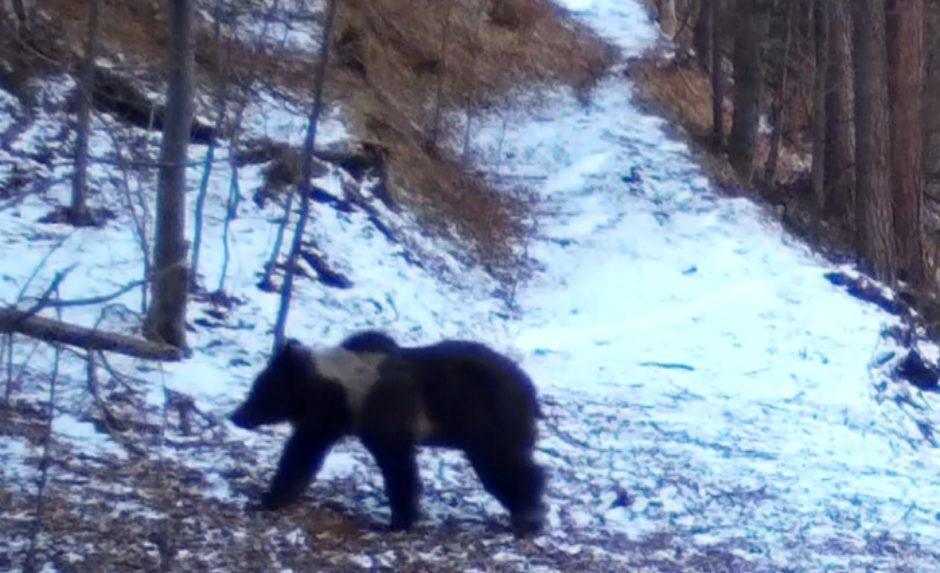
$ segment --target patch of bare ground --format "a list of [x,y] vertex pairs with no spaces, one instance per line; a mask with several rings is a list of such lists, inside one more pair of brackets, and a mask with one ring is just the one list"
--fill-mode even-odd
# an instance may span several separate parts
[[[548,0],[462,0],[448,3],[431,0],[346,0],[341,3],[326,98],[341,107],[356,140],[352,147],[367,147],[382,172],[390,199],[410,207],[428,231],[456,240],[472,258],[485,265],[496,277],[512,282],[523,258],[521,246],[528,234],[533,197],[523,189],[498,193],[472,165],[471,153],[465,153],[464,140],[473,146],[472,119],[478,111],[497,109],[516,92],[561,84],[588,91],[614,60],[614,50]],[[261,42],[237,28],[226,29],[220,51],[208,18],[212,7],[207,2],[197,34],[198,109],[204,117],[214,117],[212,98],[221,77],[230,91],[236,88],[250,100],[261,88],[302,111],[311,96],[316,43]],[[166,18],[158,1],[106,0],[102,2],[102,48],[111,71],[129,80],[141,93],[161,93]],[[41,4],[41,17],[28,38],[10,35],[0,43],[0,57],[10,65],[2,83],[25,98],[30,77],[78,69],[87,3],[74,0],[50,0]],[[286,29],[318,39],[323,12],[322,1],[296,0],[273,10],[267,4],[235,0],[224,3],[226,21],[258,28]],[[232,116],[222,132],[231,132],[235,120]]]

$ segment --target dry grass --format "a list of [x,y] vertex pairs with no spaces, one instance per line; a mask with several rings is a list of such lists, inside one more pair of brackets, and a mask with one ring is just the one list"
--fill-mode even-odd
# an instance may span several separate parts
[[[430,231],[455,235],[475,258],[508,279],[519,262],[516,247],[525,239],[529,205],[525,195],[514,196],[495,192],[447,142],[463,140],[455,124],[466,112],[497,107],[516,90],[533,89],[557,83],[588,91],[613,61],[614,51],[585,28],[572,23],[551,0],[343,0],[338,18],[326,97],[344,108],[356,138],[383,151],[391,197],[411,207]],[[221,52],[213,39],[210,22],[202,22],[197,35],[197,75],[203,95],[211,92],[219,69],[219,53],[224,54],[226,80],[233,85],[266,85],[295,102],[306,102],[311,93],[315,54],[251,45],[239,36],[228,37]],[[102,15],[103,52],[113,58],[120,53],[119,66],[158,91],[166,39],[164,15],[160,3],[137,0],[103,0]],[[77,0],[47,0],[42,7],[50,17],[55,56],[63,67],[74,67],[83,39],[86,2]]]
[[[353,115],[357,133],[363,140],[378,142],[386,149],[392,195],[416,208],[427,224],[440,230],[453,225],[459,235],[479,247],[477,254],[490,268],[511,268],[515,263],[511,248],[522,240],[526,230],[522,222],[528,208],[523,200],[494,192],[444,145],[437,145],[455,134],[446,114],[493,106],[515,89],[556,82],[587,90],[607,68],[613,53],[585,29],[569,24],[552,4],[545,0],[518,0],[498,2],[488,11],[488,3],[477,0],[452,2],[429,0],[351,0],[345,3],[337,40],[339,73],[335,82]],[[435,130],[435,108],[439,99],[444,113]]]
[[[713,127],[712,108],[712,88],[707,74],[692,65],[679,65],[673,60],[665,61],[653,52],[632,62],[631,74],[636,80],[641,100],[669,118],[686,130],[701,150],[709,152],[700,158],[712,175],[723,185],[745,188],[753,184],[744,180],[733,170],[723,153],[716,153],[710,142]],[[807,166],[800,156],[801,144],[793,145],[788,136],[781,150],[778,168],[778,181],[782,187],[792,188],[805,173]],[[766,162],[770,146],[769,134],[760,134],[755,152],[755,163],[761,171]],[[722,106],[725,135],[729,133],[732,126],[733,104],[727,97]],[[757,171],[755,182],[761,177]],[[803,121],[801,115],[794,121]]]
[[[711,132],[713,123],[711,104],[712,92],[709,78],[699,70],[688,67],[679,66],[672,62],[662,63],[651,57],[638,59],[631,69],[631,75],[636,78],[638,85],[646,97],[668,108],[670,112],[680,123],[696,137],[705,138]],[[731,119],[730,108],[724,108],[726,127],[730,128]]]

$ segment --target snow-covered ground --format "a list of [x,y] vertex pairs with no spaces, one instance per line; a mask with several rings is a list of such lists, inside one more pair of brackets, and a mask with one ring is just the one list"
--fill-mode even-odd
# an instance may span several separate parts
[[[882,335],[897,319],[846,294],[823,277],[833,268],[746,200],[723,197],[714,191],[684,144],[668,136],[663,120],[642,113],[631,101],[632,85],[617,74],[601,81],[588,105],[566,90],[543,94],[488,119],[473,134],[475,154],[510,180],[524,181],[544,199],[537,233],[528,250],[542,270],[515,293],[517,306],[511,312],[496,295],[499,286],[478,270],[463,267],[447,246],[427,240],[408,216],[390,212],[345,174],[334,169],[315,183],[338,198],[357,187],[404,242],[390,242],[358,207],[349,214],[315,203],[309,239],[331,264],[352,279],[353,287],[342,291],[308,279],[298,282],[288,333],[315,344],[333,344],[355,328],[384,328],[407,344],[458,336],[483,340],[519,358],[540,387],[547,415],[538,458],[550,468],[550,528],[531,542],[518,542],[479,523],[506,518],[455,453],[422,453],[422,472],[429,491],[425,520],[415,534],[385,538],[368,533],[332,566],[431,566],[460,554],[463,537],[427,545],[422,539],[452,520],[474,533],[492,560],[476,567],[513,569],[525,562],[535,568],[694,570],[940,570],[940,459],[924,433],[938,421],[937,399],[887,378],[896,348]],[[233,224],[227,292],[242,302],[221,313],[205,300],[191,305],[193,358],[146,371],[117,358],[114,365],[147,381],[151,406],[142,423],[159,425],[165,387],[195,396],[200,409],[220,417],[240,399],[268,352],[278,296],[257,290],[258,274],[273,242],[279,208],[272,204],[262,211],[246,200]],[[10,304],[41,259],[59,242],[28,292],[40,293],[55,272],[78,260],[80,265],[61,286],[63,299],[110,292],[140,275],[140,255],[129,220],[112,221],[101,231],[36,224],[49,205],[30,198],[0,212],[0,239],[4,244],[0,301]],[[207,480],[195,493],[223,504],[243,503],[271,472],[281,437],[222,427],[217,430],[261,458],[254,465],[223,450],[200,448],[176,452],[162,443],[151,446],[158,455],[200,470]],[[379,476],[356,444],[340,446],[311,490],[311,507],[326,499],[377,523],[387,517]],[[90,405],[81,362],[67,359],[60,374],[61,411],[53,427],[57,439],[99,456],[125,456],[125,451],[87,423]],[[658,37],[638,0],[565,0],[560,4],[632,55]],[[221,224],[230,176],[223,148],[213,175],[201,267],[204,283],[214,290],[221,265]],[[303,112],[271,107],[250,110],[245,125],[275,139],[296,140]],[[3,484],[34,479],[36,447],[12,435],[0,442]],[[316,522],[311,531],[270,528],[265,543],[317,547]],[[261,185],[261,166],[242,168],[241,187],[247,196]],[[341,114],[334,114],[321,133],[332,142],[345,138]],[[99,309],[66,309],[65,319],[93,325]],[[103,157],[115,146],[101,123],[94,154]],[[107,186],[110,165],[100,165],[92,179],[119,197],[119,185]],[[40,347],[29,368],[47,374],[50,349]],[[449,280],[414,264],[433,253]],[[36,375],[18,392],[45,393],[47,379]],[[236,542],[258,525],[228,522]],[[15,102],[2,101],[0,122],[10,123]],[[104,323],[118,329],[134,322],[121,314]],[[24,362],[32,345],[19,342],[14,362]],[[140,293],[131,292],[119,301],[138,309]],[[49,194],[64,201],[68,186],[58,183]],[[8,538],[4,547],[23,549],[23,538]],[[148,519],[153,508],[124,508]],[[190,170],[191,183],[197,186],[202,167]]]
[[[940,458],[921,433],[918,421],[937,421],[936,400],[915,397],[926,412],[877,399],[885,371],[872,365],[892,350],[881,334],[896,320],[871,305],[850,298],[823,277],[832,267],[786,233],[749,200],[718,197],[691,158],[686,146],[667,137],[662,120],[645,115],[630,104],[630,84],[613,77],[597,88],[591,104],[580,108],[569,95],[559,94],[528,124],[511,120],[504,169],[514,174],[549,176],[540,189],[558,214],[541,228],[546,238],[529,251],[547,267],[520,297],[523,318],[512,336],[537,380],[580,397],[623,405],[618,415],[630,421],[614,434],[585,439],[606,452],[582,470],[593,480],[618,479],[626,488],[642,491],[634,505],[593,516],[596,526],[618,527],[634,536],[657,530],[664,520],[701,544],[744,539],[747,560],[783,568],[798,562],[807,567],[846,566],[837,547],[830,558],[826,548],[847,544],[860,548],[883,536],[915,539],[929,546],[940,540]],[[656,35],[637,2],[570,0],[564,3],[630,55]]]

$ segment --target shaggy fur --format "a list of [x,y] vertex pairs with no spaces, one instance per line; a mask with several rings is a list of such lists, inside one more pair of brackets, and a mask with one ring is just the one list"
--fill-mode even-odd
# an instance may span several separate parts
[[534,388],[528,376],[511,360],[479,343],[449,340],[427,347],[404,348],[382,333],[366,332],[351,336],[338,347],[316,353],[295,341],[288,341],[258,376],[245,403],[230,416],[234,424],[244,428],[289,421],[295,430],[286,445],[272,483],[260,502],[263,508],[276,509],[296,500],[315,476],[331,446],[343,436],[357,435],[381,468],[392,513],[392,528],[408,529],[417,518],[420,487],[414,453],[417,445],[431,445],[463,449],[484,485],[511,513],[514,529],[520,535],[540,529],[543,519],[543,472],[532,460],[539,409]]

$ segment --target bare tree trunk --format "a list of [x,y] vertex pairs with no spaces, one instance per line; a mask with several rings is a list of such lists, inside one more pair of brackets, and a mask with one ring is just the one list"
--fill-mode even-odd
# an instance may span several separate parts
[[678,22],[676,10],[675,0],[659,0],[659,15],[661,28],[664,34],[671,39],[675,37],[678,27]]
[[232,151],[230,165],[230,180],[229,191],[226,202],[226,216],[223,225],[222,243],[223,247],[223,259],[217,288],[217,292],[224,293],[226,279],[231,257],[231,248],[230,237],[231,223],[237,216],[238,206],[241,198],[239,167],[235,158],[238,139],[237,135],[232,138]]
[[336,12],[340,0],[329,0],[324,28],[319,60],[317,68],[314,99],[309,116],[301,168],[301,178],[298,191],[301,202],[301,212],[295,230],[281,291],[280,304],[274,330],[274,350],[280,348],[284,342],[286,325],[291,299],[294,274],[302,244],[304,231],[309,214],[309,207],[311,188],[310,180],[312,173],[314,151],[319,117],[322,109],[322,97],[330,53],[331,41]]
[[821,211],[826,203],[825,170],[827,141],[827,114],[826,97],[828,85],[829,63],[829,4],[831,0],[815,0],[814,5],[814,32],[815,52],[813,109],[812,190],[817,209]]
[[718,148],[724,145],[723,107],[724,91],[722,72],[722,57],[719,40],[723,31],[721,27],[721,0],[709,0],[709,17],[711,21],[709,43],[711,47],[711,72],[713,137],[714,143]]
[[773,101],[771,116],[771,123],[774,129],[770,148],[766,165],[764,178],[767,185],[771,186],[775,185],[780,152],[782,146],[786,116],[786,102],[788,85],[793,21],[794,12],[799,5],[793,1],[787,9],[785,27],[784,50],[782,60],[782,70],[781,79],[777,94]]
[[11,0],[13,11],[18,21],[18,25],[21,27],[27,27],[28,21],[28,14],[23,0]]
[[886,68],[887,64],[885,0],[852,0],[855,36],[856,148],[856,223],[858,250],[866,265],[877,278],[890,282],[894,280],[895,260],[895,241],[889,165],[889,112]]
[[[928,3],[927,10],[927,21],[928,31],[926,35],[928,54],[925,96],[925,114],[926,147],[925,151],[926,173],[925,192],[935,206],[940,199],[940,7],[935,3]],[[931,230],[933,239],[933,249],[937,248],[937,242],[938,222],[934,222]]]
[[735,38],[734,61],[734,100],[733,123],[729,143],[731,156],[740,174],[749,179],[752,175],[754,164],[754,153],[757,142],[763,84],[760,62],[760,46],[765,33],[763,4],[760,0],[737,0],[737,29]]
[[153,261],[155,275],[152,285],[152,301],[145,324],[145,333],[148,338],[161,341],[181,348],[186,346],[185,321],[188,289],[185,230],[185,197],[186,187],[185,174],[193,111],[193,46],[192,42],[193,10],[192,0],[168,0],[170,10],[169,27],[170,40],[168,57],[169,69],[167,104],[160,158],[160,169],[157,193],[157,215]]
[[100,0],[88,0],[88,9],[87,32],[84,57],[81,71],[75,154],[75,164],[72,183],[72,192],[69,218],[76,226],[91,223],[91,218],[86,199],[87,189],[88,146],[89,142],[91,116],[94,94],[94,81],[95,61],[98,48]]
[[699,7],[695,26],[693,30],[693,44],[696,54],[696,59],[700,69],[707,71],[710,67],[711,59],[711,52],[713,48],[712,37],[712,29],[713,25],[711,4],[717,2],[717,0],[699,0]]
[[439,135],[443,109],[443,86],[448,72],[447,59],[447,53],[453,8],[452,4],[448,3],[444,21],[442,25],[441,34],[440,56],[441,64],[437,80],[434,110],[432,117],[431,124],[426,137],[428,146],[432,148],[437,145]]
[[840,218],[847,227],[851,227],[854,202],[855,172],[854,85],[854,74],[852,64],[852,45],[853,29],[847,0],[832,0],[830,18],[829,50],[830,54],[827,117],[827,157],[829,162],[825,169],[826,186],[828,190],[823,214]]
[[[191,267],[189,277],[189,284],[192,291],[198,290],[198,280],[199,262],[201,250],[204,213],[204,208],[214,162],[217,139],[213,138],[208,144],[203,169],[203,175],[197,196],[194,213],[194,234],[191,258]],[[213,34],[216,45],[216,54],[218,82],[216,89],[216,101],[217,115],[214,132],[217,138],[221,136],[224,128],[227,106],[227,92],[225,84],[223,60],[226,56],[221,42],[222,22],[222,0],[216,0],[214,12],[214,30]],[[230,148],[230,155],[235,152]]]
[[925,286],[930,278],[925,253],[925,240],[922,215],[924,198],[924,165],[923,92],[925,85],[926,64],[924,34],[925,30],[925,0],[891,0],[889,4],[887,33],[888,51],[889,90],[891,105],[891,156],[894,187],[894,225],[898,258],[897,264],[900,277],[919,287]]
[[273,285],[272,278],[280,253],[283,244],[283,240],[286,229],[290,221],[290,215],[292,211],[293,201],[295,193],[289,192],[286,199],[284,209],[284,217],[278,227],[275,240],[270,257],[264,268],[264,275],[257,285],[261,290],[270,291],[276,290]]
[[[203,174],[197,196],[194,212],[194,234],[191,258],[191,266],[189,274],[189,289],[194,292],[199,289],[198,280],[198,273],[201,250],[205,203],[208,193],[208,189],[215,158],[216,140],[212,139],[208,146],[203,167]],[[225,111],[220,111],[220,121]],[[217,127],[221,127],[221,121],[216,122]]]
[[[465,161],[469,160],[471,153],[471,131],[476,112],[474,108],[474,102],[468,98],[466,105],[467,115],[463,143],[462,157]],[[475,14],[476,21],[475,24],[474,39],[479,40],[481,36],[481,31],[486,14],[487,9],[485,4],[481,4],[480,8]],[[469,65],[470,73],[475,74],[476,73],[478,58],[478,51],[474,50],[471,54]]]

